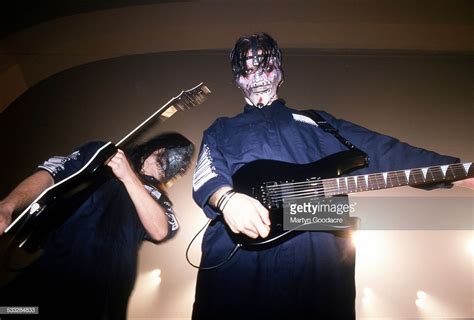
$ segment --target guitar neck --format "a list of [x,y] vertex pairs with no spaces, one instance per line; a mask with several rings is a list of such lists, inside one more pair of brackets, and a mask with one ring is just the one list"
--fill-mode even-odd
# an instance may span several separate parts
[[325,196],[332,196],[373,190],[377,190],[405,186],[418,186],[426,184],[435,184],[445,182],[451,182],[464,179],[469,178],[474,176],[474,167],[473,163],[456,163],[454,164],[427,167],[378,173],[363,175],[351,176],[327,179],[322,180],[322,184]]
[[183,91],[177,96],[172,98],[164,105],[151,115],[144,121],[119,141],[116,145],[117,147],[121,145],[131,137],[136,134],[139,130],[143,128],[153,119],[158,117],[163,120],[168,119],[178,111],[190,109],[197,106],[205,101],[207,97],[211,92],[202,82],[194,87],[185,91]]

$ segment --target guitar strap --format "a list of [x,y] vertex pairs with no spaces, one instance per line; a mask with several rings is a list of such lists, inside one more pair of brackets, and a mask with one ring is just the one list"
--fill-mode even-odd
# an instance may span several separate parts
[[[307,116],[317,123],[317,125],[324,131],[331,134],[341,142],[345,146],[350,150],[357,152],[364,156],[366,164],[367,166],[370,160],[368,154],[358,148],[354,145],[348,140],[341,136],[336,128],[335,128],[322,117],[317,111],[313,110],[303,110],[299,112],[306,116]],[[360,221],[361,219],[358,217],[348,217],[352,225],[350,229],[354,231],[359,229]]]
[[313,110],[302,110],[301,113],[306,116],[310,118],[324,131],[331,134],[341,142],[345,146],[350,150],[359,152],[364,155],[365,155],[368,160],[368,154],[358,148],[349,141],[340,135],[337,129],[335,128],[322,117],[317,111]]

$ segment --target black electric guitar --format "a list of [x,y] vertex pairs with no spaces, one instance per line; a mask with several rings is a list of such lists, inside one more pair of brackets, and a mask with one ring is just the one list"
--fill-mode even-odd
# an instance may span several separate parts
[[246,194],[260,201],[270,211],[271,229],[268,237],[253,239],[242,234],[235,234],[228,228],[229,233],[235,242],[247,248],[257,249],[261,247],[271,246],[297,234],[294,230],[283,230],[283,202],[306,198],[315,198],[330,197],[372,190],[384,189],[405,186],[433,185],[444,182],[450,182],[465,179],[474,176],[474,167],[472,163],[461,163],[371,174],[352,176],[341,176],[353,170],[366,166],[366,155],[357,151],[344,151],[332,155],[315,162],[301,165],[271,160],[257,160],[249,163],[240,168],[233,176],[234,189],[238,192]]
[[211,92],[202,82],[191,89],[181,92],[178,96],[174,97],[145,120],[116,144],[109,142],[102,146],[80,170],[45,190],[28,206],[18,216],[8,227],[0,238],[0,288],[6,284],[15,277],[17,273],[37,259],[41,254],[41,245],[50,233],[62,225],[83,202],[101,185],[111,177],[111,171],[106,165],[109,159],[115,155],[117,148],[147,125],[153,119],[163,121],[169,118],[177,112],[190,109],[202,103]]

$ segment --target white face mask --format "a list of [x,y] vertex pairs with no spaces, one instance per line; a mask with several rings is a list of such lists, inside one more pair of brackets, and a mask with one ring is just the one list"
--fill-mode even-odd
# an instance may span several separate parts
[[[282,79],[282,74],[280,69],[273,58],[270,58],[266,67],[258,66],[257,59],[253,59],[252,52],[253,51],[249,50],[246,62],[247,66],[246,73],[237,77],[236,84],[241,88],[248,103],[257,107],[262,107],[271,104],[274,100],[278,99],[277,94],[278,87]],[[258,54],[263,53],[259,49]],[[258,59],[262,59],[260,56]]]

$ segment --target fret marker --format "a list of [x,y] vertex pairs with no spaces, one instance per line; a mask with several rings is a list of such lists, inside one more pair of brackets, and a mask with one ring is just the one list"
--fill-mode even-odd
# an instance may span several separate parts
[[340,189],[340,185],[339,180],[340,179],[336,178],[337,184],[337,188],[339,192]]
[[406,176],[407,181],[409,181],[410,174],[411,170],[406,170],[404,171]]
[[423,168],[421,169],[423,176],[424,180],[426,180],[427,172],[428,172],[428,168]]
[[178,111],[172,104],[169,108],[162,113],[162,116],[168,119],[169,118],[173,115]]
[[358,181],[357,183],[358,177],[356,177],[358,176],[354,177],[353,178],[355,185],[356,191],[358,187]]
[[447,168],[448,170],[448,165],[445,165],[440,167],[443,173],[443,176],[446,176]]
[[385,185],[387,185],[387,178],[388,174],[389,173],[385,172],[382,174],[385,182]]
[[468,174],[469,169],[472,163],[464,163],[463,166],[465,170],[466,174]]
[[364,175],[365,183],[366,181],[366,185],[368,188],[368,175]]
[[348,189],[348,177],[346,177],[344,178],[345,184],[345,188]]

